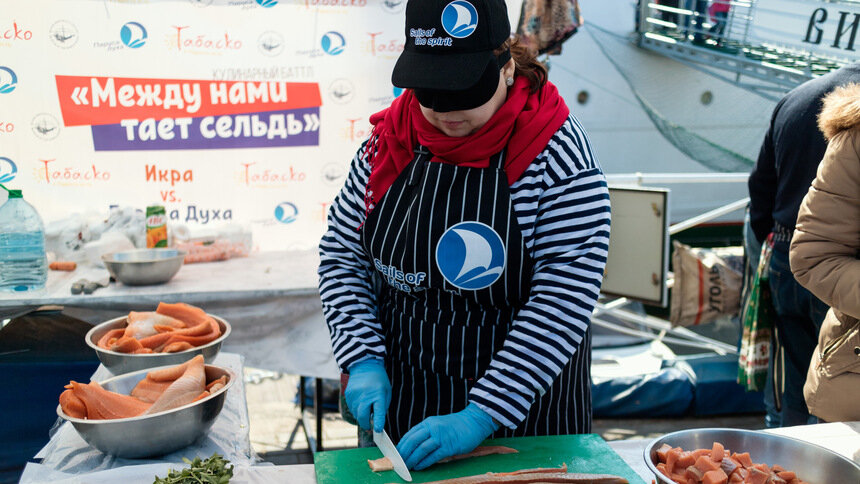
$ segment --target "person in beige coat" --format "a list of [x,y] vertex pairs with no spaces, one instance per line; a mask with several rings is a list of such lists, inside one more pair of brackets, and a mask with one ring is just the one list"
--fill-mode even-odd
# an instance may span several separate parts
[[824,98],[824,106],[819,118],[819,127],[828,141],[828,147],[811,187],[802,202],[790,248],[790,263],[793,274],[798,282],[831,307],[820,330],[818,344],[812,357],[804,389],[804,396],[810,413],[826,421],[860,421],[860,308],[860,174],[860,84],[851,84],[835,90]]

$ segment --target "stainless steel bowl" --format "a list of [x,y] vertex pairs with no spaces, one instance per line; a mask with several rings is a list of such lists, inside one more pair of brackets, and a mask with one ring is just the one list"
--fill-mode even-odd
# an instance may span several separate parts
[[656,467],[658,461],[656,452],[664,443],[687,450],[712,447],[714,442],[719,442],[733,452],[748,452],[754,463],[764,463],[770,466],[777,464],[796,473],[799,478],[811,484],[848,483],[860,483],[860,467],[850,460],[823,447],[780,435],[757,431],[719,428],[704,428],[679,431],[667,434],[652,441],[644,450],[644,458],[647,466],[653,472],[660,483],[673,484],[673,481],[658,471]]
[[[63,419],[70,422],[85,441],[95,448],[104,453],[126,458],[138,458],[156,456],[169,453],[190,445],[204,434],[212,424],[222,409],[227,391],[232,385],[236,377],[235,373],[229,369],[205,364],[207,383],[224,375],[228,377],[227,385],[208,397],[178,408],[154,414],[122,419],[100,420],[91,420],[74,418],[66,415],[59,404],[56,413]],[[143,379],[150,370],[142,370],[136,372],[118,376],[99,382],[102,387],[108,390],[128,395],[137,383]]]
[[99,324],[89,330],[85,338],[87,344],[96,352],[99,359],[106,368],[116,375],[159,366],[181,364],[199,354],[203,354],[205,361],[211,361],[219,353],[222,343],[231,334],[231,325],[221,318],[210,314],[218,323],[222,333],[220,337],[210,343],[181,352],[171,353],[131,354],[107,350],[98,346],[98,342],[104,334],[111,330],[124,328],[127,324],[127,317],[123,316]]
[[150,285],[166,283],[180,270],[187,252],[174,249],[162,249],[138,249],[107,254],[102,256],[102,260],[113,278],[127,285]]

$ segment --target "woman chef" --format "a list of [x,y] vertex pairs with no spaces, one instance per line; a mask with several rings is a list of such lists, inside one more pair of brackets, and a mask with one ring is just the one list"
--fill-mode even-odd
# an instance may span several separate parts
[[422,469],[448,456],[468,452],[488,437],[570,434],[591,431],[590,363],[590,317],[600,289],[609,241],[610,208],[606,181],[585,134],[536,59],[509,37],[510,29],[504,0],[411,0],[406,7],[406,46],[391,75],[394,86],[408,88],[386,109],[370,117],[373,132],[356,153],[345,185],[330,208],[328,231],[321,240],[320,292],[337,362],[349,376],[344,398],[362,428],[388,431],[409,468]]

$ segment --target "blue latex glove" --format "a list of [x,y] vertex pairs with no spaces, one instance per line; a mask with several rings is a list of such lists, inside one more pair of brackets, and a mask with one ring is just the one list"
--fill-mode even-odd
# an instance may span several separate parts
[[426,468],[442,459],[453,456],[470,452],[500,427],[490,415],[472,402],[463,410],[449,415],[429,417],[408,431],[398,443],[397,448],[408,468],[418,470]]
[[373,414],[373,430],[381,432],[384,426],[386,414],[391,398],[391,385],[385,369],[384,363],[378,359],[362,360],[349,367],[349,377],[344,396],[348,407],[362,429],[369,430],[371,414]]

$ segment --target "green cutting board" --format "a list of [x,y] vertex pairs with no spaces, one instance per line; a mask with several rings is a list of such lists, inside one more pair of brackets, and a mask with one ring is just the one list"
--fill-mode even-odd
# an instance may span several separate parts
[[[412,472],[413,483],[418,483],[493,472],[508,472],[523,469],[546,467],[558,467],[566,462],[569,472],[614,474],[625,478],[632,484],[644,484],[643,480],[615,453],[599,435],[593,434],[538,437],[505,438],[485,441],[482,445],[499,445],[517,449],[520,453],[479,457],[435,465],[425,470]],[[318,484],[341,483],[374,484],[399,483],[405,482],[393,471],[377,473],[371,472],[366,461],[383,457],[376,447],[344,450],[319,452],[313,457]]]

